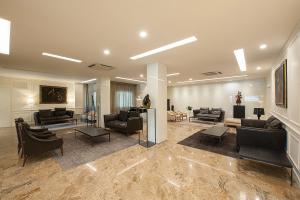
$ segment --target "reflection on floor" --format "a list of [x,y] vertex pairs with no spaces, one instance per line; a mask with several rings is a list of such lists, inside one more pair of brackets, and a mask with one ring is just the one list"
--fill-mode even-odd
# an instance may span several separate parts
[[[29,160],[25,167],[21,167],[21,162],[16,153],[16,136],[14,128],[0,128],[0,199],[90,199],[173,199],[261,199],[300,199],[300,190],[294,186],[290,187],[288,172],[284,169],[256,163],[244,160],[239,160],[229,157],[181,145],[176,143],[202,129],[212,125],[197,123],[179,122],[181,123],[168,123],[168,140],[149,149],[136,145],[101,158],[92,162],[86,163],[68,170],[63,170],[54,158],[34,159]],[[66,130],[66,134],[71,131]]]

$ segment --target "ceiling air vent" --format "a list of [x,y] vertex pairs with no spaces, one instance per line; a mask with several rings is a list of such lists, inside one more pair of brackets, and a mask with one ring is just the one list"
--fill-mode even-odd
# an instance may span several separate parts
[[98,63],[94,64],[87,66],[92,69],[99,70],[111,70],[115,68],[112,66],[107,65]]
[[222,72],[214,71],[212,72],[208,72],[202,73],[203,75],[210,76],[218,75],[222,74]]

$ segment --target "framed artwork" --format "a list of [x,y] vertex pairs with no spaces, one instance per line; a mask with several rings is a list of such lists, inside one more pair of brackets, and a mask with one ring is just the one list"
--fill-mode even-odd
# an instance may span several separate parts
[[51,86],[40,85],[40,104],[66,104],[67,102],[67,87],[63,87]]
[[285,59],[283,63],[276,69],[275,74],[275,102],[277,106],[281,106],[282,107],[287,108],[287,60]]

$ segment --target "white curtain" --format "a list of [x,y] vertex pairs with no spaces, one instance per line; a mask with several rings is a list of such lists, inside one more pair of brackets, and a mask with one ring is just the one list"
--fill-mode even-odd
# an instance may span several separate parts
[[136,85],[132,84],[120,83],[116,82],[112,82],[111,85],[111,112],[114,113],[119,113],[120,110],[128,110],[136,104],[135,98],[136,94]]

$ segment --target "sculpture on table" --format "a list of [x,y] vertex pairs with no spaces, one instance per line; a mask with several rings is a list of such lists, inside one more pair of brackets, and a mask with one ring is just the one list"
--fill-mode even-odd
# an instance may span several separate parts
[[148,93],[144,98],[143,101],[143,106],[148,109],[151,107],[151,101]]
[[239,90],[238,93],[235,97],[236,97],[236,103],[239,107],[240,106],[242,97],[242,94]]

